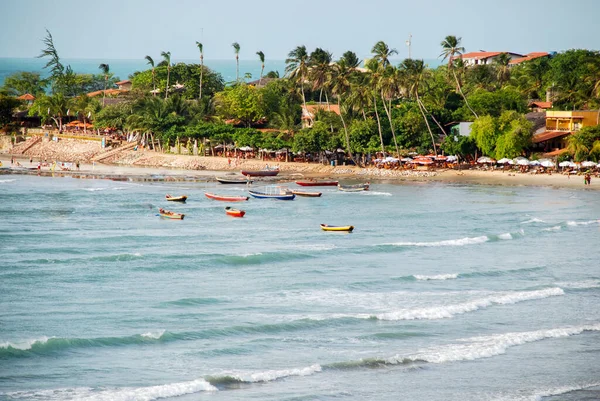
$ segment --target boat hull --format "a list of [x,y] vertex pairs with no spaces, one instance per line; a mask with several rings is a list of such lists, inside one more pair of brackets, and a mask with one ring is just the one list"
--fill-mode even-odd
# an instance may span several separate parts
[[370,188],[368,183],[366,184],[348,185],[344,185],[338,184],[338,188],[340,191],[349,192],[357,192],[366,191]]
[[239,218],[244,217],[244,216],[246,212],[242,210],[234,209],[235,208],[226,207],[225,210],[226,214],[232,217],[236,217]]
[[159,215],[163,218],[178,220],[183,220],[185,216],[185,214],[177,213],[169,211],[162,209],[159,210]]
[[352,232],[354,228],[354,226],[332,226],[324,224],[320,224],[321,228],[324,231],[337,232]]
[[250,198],[246,196],[228,196],[218,195],[211,193],[204,193],[207,198],[219,201],[232,202],[237,202],[246,201]]
[[323,194],[320,192],[308,192],[304,191],[292,190],[292,193],[295,195],[305,197],[319,197]]
[[165,197],[167,201],[180,202],[186,202],[187,198],[188,197],[184,195],[182,196],[173,197],[173,196],[166,195],[166,197]]
[[216,179],[219,183],[224,184],[233,184],[244,185],[250,183],[254,182],[253,181],[248,179],[230,179],[218,177],[216,177]]
[[279,172],[279,170],[242,170],[241,173],[242,174],[249,177],[260,177],[273,176],[277,176]]
[[287,200],[292,200],[294,199],[296,195],[292,193],[288,194],[271,194],[255,191],[249,190],[249,194],[255,198],[260,199],[266,199]]
[[300,186],[337,186],[339,182],[337,181],[313,181],[310,180],[306,181],[296,181],[295,183]]

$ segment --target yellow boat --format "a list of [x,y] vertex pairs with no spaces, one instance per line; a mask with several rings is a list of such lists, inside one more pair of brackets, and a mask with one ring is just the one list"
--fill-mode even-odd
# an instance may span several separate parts
[[333,226],[325,224],[321,224],[321,229],[325,231],[329,231],[346,232],[352,232],[354,228],[354,226]]
[[166,195],[166,200],[169,201],[181,202],[185,202],[187,200],[187,196],[186,195],[178,196],[173,196],[169,194]]

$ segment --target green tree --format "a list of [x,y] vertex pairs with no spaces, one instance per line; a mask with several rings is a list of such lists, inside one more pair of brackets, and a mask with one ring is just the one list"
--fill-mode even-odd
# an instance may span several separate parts
[[496,70],[496,78],[499,84],[500,89],[507,82],[510,80],[510,65],[511,57],[506,53],[501,53],[494,61],[495,66]]
[[156,94],[155,74],[155,64],[153,59],[148,55],[146,55],[145,58],[147,60],[147,64],[151,66],[152,76],[153,95],[155,96]]
[[262,81],[265,64],[265,56],[263,52],[261,51],[259,51],[255,54],[257,54],[261,63],[261,69],[259,81],[259,87],[262,83]]
[[568,137],[568,141],[567,152],[578,162],[588,160],[599,161],[600,153],[600,126],[593,126],[589,127],[585,127]]
[[467,99],[463,92],[454,67],[454,58],[461,55],[464,51],[464,47],[460,46],[461,38],[457,38],[456,36],[448,35],[441,43],[442,48],[442,52],[440,55],[444,60],[448,59],[448,71],[452,73],[455,79],[457,89],[463,98],[466,104],[470,111],[474,114],[475,118],[479,117],[472,108],[471,108]]
[[[291,80],[300,85],[303,105],[306,111],[306,99],[304,89],[304,83],[308,75],[308,64],[309,56],[305,46],[299,46],[289,52],[287,60],[285,60],[286,66],[285,70]],[[312,117],[309,117],[312,123]]]
[[531,145],[533,127],[532,123],[527,120],[525,116],[514,111],[505,111],[498,119],[497,127],[501,135],[497,138],[495,149],[495,156],[497,159],[504,158],[513,158],[523,154],[524,150]]
[[495,118],[489,115],[485,115],[477,118],[473,123],[471,127],[471,133],[470,135],[474,140],[478,148],[482,151],[484,155],[490,156],[494,156],[496,143],[498,136],[498,129]]
[[383,41],[378,41],[371,50],[371,53],[373,53],[373,57],[384,70],[390,63],[389,58],[394,55],[397,55],[398,53],[396,49],[390,49],[388,45]]
[[36,96],[45,93],[45,90],[48,84],[47,80],[41,78],[40,73],[20,71],[10,75],[5,78],[2,90],[12,96],[19,96],[28,93]]
[[239,57],[240,47],[239,43],[235,42],[231,44],[234,50],[236,61],[236,82],[239,82]]
[[171,67],[171,53],[169,52],[162,51],[161,54],[165,63],[166,63],[167,71],[167,76],[165,92],[165,99],[169,98],[168,97],[169,87],[169,82]]
[[252,123],[257,121],[264,117],[266,112],[265,105],[263,101],[262,94],[260,90],[252,86],[244,85],[235,85],[237,86],[227,88],[222,92],[216,94],[215,98],[217,115],[223,117],[221,118],[238,120],[247,127],[250,127]]
[[12,121],[12,115],[14,110],[21,105],[21,101],[11,96],[7,96],[0,93],[0,128],[8,124]]
[[198,100],[200,101],[202,97],[202,89],[203,79],[204,61],[203,48],[203,44],[197,41],[196,40],[196,44],[200,54],[200,72],[199,87],[199,91]]
[[64,94],[60,92],[50,96],[45,95],[39,96],[29,110],[29,115],[33,117],[36,113],[41,117],[42,122],[52,120],[55,124],[59,131],[62,131],[62,121],[64,117],[69,109],[70,105],[69,99]]
[[110,69],[109,64],[108,64],[103,63],[99,65],[99,69],[101,70],[103,75],[104,75],[105,81],[103,92],[103,102],[102,104],[104,107],[105,103],[106,91]]

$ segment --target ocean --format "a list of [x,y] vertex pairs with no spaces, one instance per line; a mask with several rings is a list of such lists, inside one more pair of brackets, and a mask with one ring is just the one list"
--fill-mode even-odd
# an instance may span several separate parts
[[[91,74],[100,74],[98,66],[103,63],[109,64],[111,72],[120,79],[126,79],[136,71],[142,71],[149,68],[144,59],[134,60],[119,59],[113,60],[91,59],[62,59],[64,66],[70,65],[76,73]],[[46,63],[45,59],[31,58],[0,58],[0,86],[2,86],[6,77],[21,71],[38,72],[44,77],[48,75],[44,67]],[[221,74],[226,82],[236,81],[236,63],[234,58],[230,60],[205,60],[205,66]],[[246,73],[250,73],[252,78],[245,81],[257,80],[260,76],[261,66],[260,60],[240,60],[240,78],[244,78]],[[282,78],[285,73],[285,60],[273,60],[265,59],[265,75],[270,71],[278,71]],[[183,62],[199,64],[199,59],[188,59],[186,60],[172,60],[173,63]],[[428,64],[434,68],[440,65],[440,60],[426,60]],[[161,59],[156,58],[154,62],[159,63]]]
[[[233,205],[247,211],[242,220],[225,216],[224,203],[206,199],[203,193],[244,194],[247,188],[197,182],[149,182],[1,175],[0,188],[0,400],[178,400],[333,400],[520,401],[597,400],[600,396],[600,250],[600,208],[595,191],[524,187],[476,186],[425,182],[408,184],[374,183],[366,193],[346,193],[322,186],[322,198],[297,198],[293,201],[255,200]],[[156,215],[159,206],[187,214],[183,221],[165,220]],[[353,233],[321,232],[319,223],[356,226]],[[186,204],[171,204],[164,199],[165,193],[190,196]]]

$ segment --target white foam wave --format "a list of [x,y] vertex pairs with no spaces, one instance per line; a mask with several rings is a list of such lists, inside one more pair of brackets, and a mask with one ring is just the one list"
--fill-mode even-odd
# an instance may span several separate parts
[[102,191],[109,189],[110,188],[103,187],[99,187],[101,188],[86,188],[83,190],[91,192]]
[[392,194],[387,192],[369,191],[364,191],[360,193],[366,196],[392,196]]
[[531,394],[527,395],[518,394],[502,396],[494,399],[493,401],[540,401],[547,397],[555,396],[565,394],[576,391],[586,390],[586,389],[600,386],[600,382],[593,383],[571,386],[566,386],[558,387],[550,389],[541,389]]
[[49,339],[55,337],[48,337],[44,336],[36,339],[31,339],[12,342],[6,342],[0,343],[0,349],[7,349],[9,348],[23,350],[31,350],[34,344],[46,344]]
[[363,314],[356,315],[360,318],[372,318],[373,316],[380,320],[396,321],[399,320],[430,320],[447,318],[451,318],[457,315],[466,313],[481,309],[484,309],[495,304],[500,305],[510,304],[556,296],[564,295],[564,291],[560,288],[551,288],[547,289],[532,291],[514,292],[502,295],[495,295],[452,305],[446,305],[423,308],[407,309],[373,315]]
[[164,398],[179,397],[187,394],[191,394],[208,391],[218,391],[218,389],[202,378],[191,381],[146,387],[102,388],[65,388],[48,390],[32,391],[22,391],[5,394],[11,398],[16,399],[40,399],[52,401],[67,400],[98,401],[151,401]]
[[555,226],[547,228],[542,229],[542,231],[558,231],[562,229],[563,228],[559,225],[558,225],[556,226]]
[[557,283],[555,284],[560,286],[560,287],[572,289],[585,289],[600,288],[600,280],[583,280],[585,281],[569,282],[563,282]]
[[7,183],[14,182],[17,180],[15,179],[2,179],[4,180],[0,180],[0,183]]
[[384,245],[401,246],[428,247],[455,246],[461,246],[477,244],[483,243],[489,241],[489,237],[485,236],[481,236],[479,237],[467,237],[460,239],[447,240],[431,242],[401,242],[384,244]]
[[600,223],[600,220],[591,220],[589,221],[580,222],[572,221],[567,221],[567,225],[570,226],[583,226],[587,225],[596,224]]
[[437,364],[442,363],[487,358],[503,354],[510,348],[516,346],[551,338],[562,338],[580,334],[586,331],[600,331],[600,324],[594,324],[575,327],[566,327],[553,329],[532,331],[528,332],[516,332],[486,336],[474,337],[463,339],[458,343],[435,347],[425,349],[415,354],[407,356],[396,355],[388,360],[391,363],[398,363],[407,359],[414,361],[424,361]]
[[308,376],[321,371],[322,369],[318,363],[307,367],[294,369],[276,370],[271,370],[259,372],[247,373],[227,373],[226,375],[245,382],[253,382],[251,383],[273,381],[281,378],[293,376]]
[[141,334],[141,336],[145,338],[149,338],[158,340],[159,339],[164,335],[165,331],[166,330],[159,330],[161,331],[153,332],[149,332]]
[[246,253],[238,255],[233,255],[236,256],[237,256],[245,258],[255,256],[259,256],[263,254],[261,252],[257,252],[255,253]]
[[424,281],[431,280],[442,280],[455,279],[458,277],[458,273],[455,273],[451,274],[445,274],[426,276],[428,275],[413,275],[414,278],[418,280],[426,280]]
[[532,219],[525,221],[524,221],[519,224],[523,224],[540,223],[545,223],[545,221],[541,219],[537,218],[532,218]]
[[504,240],[509,240],[513,239],[513,237],[511,233],[506,233],[498,235],[498,238]]
[[133,256],[140,257],[144,256],[140,253],[138,252],[134,253],[133,252]]

